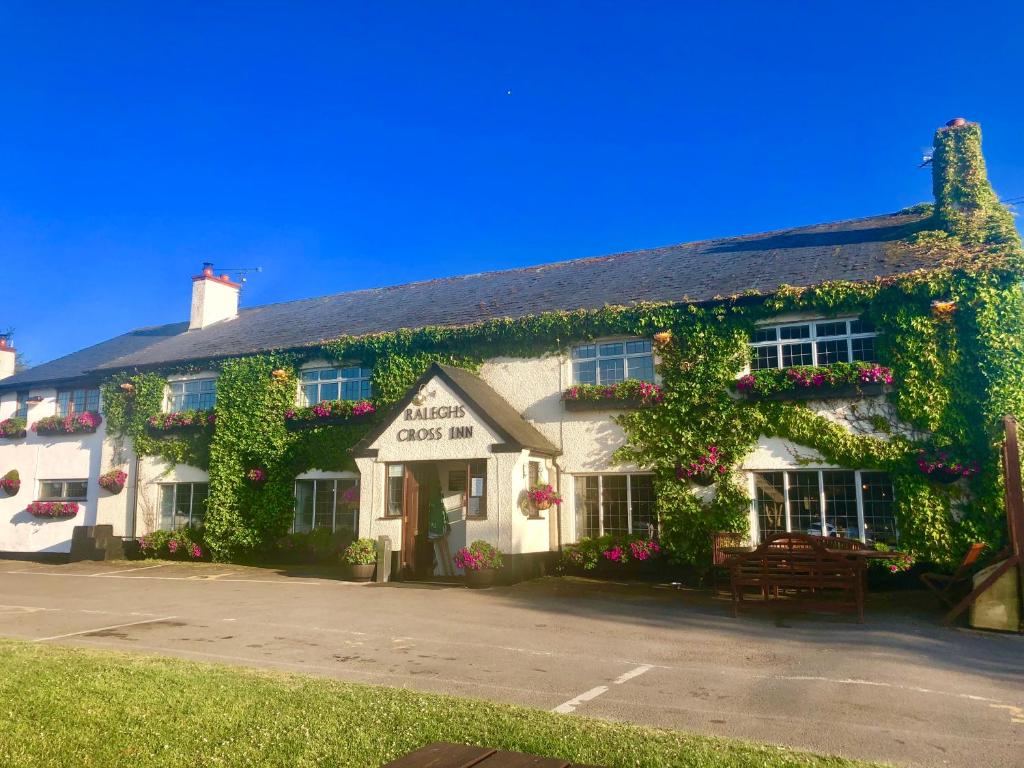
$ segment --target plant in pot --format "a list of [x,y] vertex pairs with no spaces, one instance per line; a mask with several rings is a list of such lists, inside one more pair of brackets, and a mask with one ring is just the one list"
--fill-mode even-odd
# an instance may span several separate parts
[[471,588],[486,588],[494,585],[497,573],[503,566],[502,554],[499,550],[483,540],[478,540],[459,550],[454,557],[455,566],[464,570],[466,581],[466,585]]
[[375,572],[377,556],[376,543],[372,538],[359,538],[352,542],[344,551],[341,556],[341,562],[344,567],[344,576],[346,580],[358,582],[367,582],[372,580]]
[[549,509],[553,505],[560,505],[563,500],[550,484],[538,484],[531,487],[527,492],[527,498],[534,511],[541,511]]
[[0,478],[0,487],[7,496],[13,496],[17,494],[20,489],[21,484],[19,472],[15,469],[8,472]]
[[702,455],[695,461],[687,465],[678,462],[676,469],[676,475],[678,479],[691,481],[698,485],[705,486],[711,485],[717,477],[725,474],[727,469],[720,451],[715,445],[710,445]]
[[119,469],[113,469],[99,476],[98,484],[110,493],[115,495],[120,493],[123,489],[128,474]]

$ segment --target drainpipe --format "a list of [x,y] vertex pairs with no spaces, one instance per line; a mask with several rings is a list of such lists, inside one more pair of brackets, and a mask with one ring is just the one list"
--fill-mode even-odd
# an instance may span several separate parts
[[[560,504],[556,504],[556,530],[557,552],[562,553],[562,512]],[[556,347],[558,351],[558,381],[559,397],[564,390],[562,375],[562,351],[560,339],[556,338]],[[562,469],[558,462],[561,456],[561,452],[559,456],[553,457],[552,463],[555,469],[556,481],[555,491],[560,494]],[[560,408],[559,429],[559,452],[564,451],[564,405]]]
[[136,450],[134,477],[130,521],[129,534],[128,538],[132,539],[136,538],[137,520],[137,512],[139,500],[140,479],[141,469],[141,456]]

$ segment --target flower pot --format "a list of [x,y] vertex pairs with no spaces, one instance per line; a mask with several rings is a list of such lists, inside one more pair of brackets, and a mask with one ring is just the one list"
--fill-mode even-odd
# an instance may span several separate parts
[[467,587],[474,589],[488,588],[494,585],[498,573],[497,569],[490,568],[478,569],[480,570],[467,569],[465,572],[465,582]]
[[16,484],[5,484],[1,486],[3,490],[5,495],[9,497],[14,496],[19,492],[20,488],[20,482]]
[[342,570],[342,576],[344,580],[355,582],[368,582],[372,580],[375,574],[376,564],[373,563],[369,564],[344,564]]
[[544,511],[549,509],[552,505],[552,501],[541,501],[533,504],[534,508],[538,511]]
[[114,495],[120,494],[124,487],[124,483],[112,483],[114,482],[101,486],[111,494]]

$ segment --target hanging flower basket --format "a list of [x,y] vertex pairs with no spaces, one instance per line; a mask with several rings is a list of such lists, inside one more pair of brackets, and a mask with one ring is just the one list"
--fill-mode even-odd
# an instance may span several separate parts
[[527,492],[527,498],[532,508],[538,511],[550,509],[554,505],[560,505],[563,500],[550,484],[538,484],[530,488]]
[[98,480],[99,485],[113,495],[117,495],[123,490],[127,475],[124,471],[117,469],[113,469],[101,475]]
[[56,436],[86,433],[95,433],[102,422],[102,418],[99,413],[91,411],[84,412],[64,417],[58,416],[46,417],[32,424],[31,428],[38,436]]
[[931,456],[923,450],[918,452],[917,465],[920,471],[931,479],[943,484],[951,484],[965,478],[969,478],[979,473],[980,469],[977,461],[966,462],[952,458],[948,452],[941,451]]
[[38,518],[55,519],[67,519],[75,517],[78,513],[80,505],[76,502],[67,502],[55,501],[51,502],[39,501],[35,501],[28,505],[26,509],[33,516]]
[[258,488],[265,484],[267,480],[267,473],[264,469],[256,467],[248,470],[245,476],[246,481],[252,488]]
[[11,470],[2,477],[0,477],[0,487],[6,496],[10,497],[15,495],[19,492],[21,485],[20,476],[17,470]]
[[27,437],[26,422],[23,418],[13,417],[0,421],[0,439],[20,439]]

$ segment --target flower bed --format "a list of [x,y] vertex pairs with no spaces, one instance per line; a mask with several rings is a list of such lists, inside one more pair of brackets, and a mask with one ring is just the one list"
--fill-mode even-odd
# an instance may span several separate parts
[[20,476],[18,470],[11,470],[0,478],[0,489],[8,496],[14,496],[19,492],[21,485]]
[[0,421],[0,439],[19,439],[27,436],[26,421],[18,417],[13,417]]
[[617,571],[617,566],[625,566],[630,563],[644,563],[658,559],[661,553],[661,548],[658,542],[652,539],[638,536],[624,537],[607,535],[595,538],[582,538],[579,543],[566,546],[563,550],[561,562],[564,569],[588,571],[606,570],[610,567]]
[[113,469],[99,476],[98,483],[102,488],[115,495],[122,491],[128,474],[118,469]]
[[26,509],[33,516],[41,518],[60,519],[66,519],[75,517],[78,513],[80,505],[76,502],[46,501],[35,501],[28,505]]
[[880,365],[865,363],[836,363],[828,366],[797,366],[784,369],[768,369],[755,371],[740,378],[736,383],[736,390],[754,399],[786,400],[791,399],[819,399],[851,397],[880,394],[885,386],[894,383],[891,369]]
[[216,413],[211,410],[188,410],[179,412],[153,415],[147,420],[146,429],[151,435],[156,436],[178,432],[191,431],[211,427],[216,423]]
[[664,392],[660,386],[645,381],[630,379],[614,385],[601,385],[581,384],[573,386],[563,392],[562,399],[568,411],[624,409],[629,409],[656,405],[664,400]]
[[62,417],[57,415],[41,419],[33,423],[31,428],[36,434],[48,436],[87,433],[94,433],[102,422],[101,414],[91,411],[85,411],[81,413]]
[[307,407],[287,410],[285,414],[285,424],[287,429],[292,430],[307,429],[323,425],[340,424],[367,418],[376,413],[376,408],[373,403],[367,400],[353,401],[336,400],[326,401]]
[[178,560],[204,560],[204,550],[201,532],[186,527],[175,531],[157,530],[138,539],[139,553],[143,558],[154,558]]
[[953,458],[947,451],[940,451],[934,454],[930,454],[921,449],[916,462],[919,470],[930,478],[942,483],[952,483],[965,478],[969,478],[975,475],[981,470],[977,461],[963,461]]

